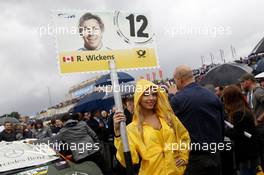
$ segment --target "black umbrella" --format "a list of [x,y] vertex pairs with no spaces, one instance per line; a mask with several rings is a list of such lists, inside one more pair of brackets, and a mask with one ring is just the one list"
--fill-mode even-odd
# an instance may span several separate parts
[[[104,75],[97,80],[96,79],[95,86],[102,86],[111,85],[111,81],[110,74],[111,73]],[[124,72],[119,72],[117,73],[118,77],[119,84],[128,82],[133,81],[134,81],[134,78],[130,75]]]
[[14,123],[12,124],[20,123],[19,120],[13,117],[1,117],[0,120],[0,125],[4,125],[4,123],[8,121],[9,122]]
[[209,84],[211,84],[215,86],[225,86],[227,85],[239,83],[239,79],[243,74],[252,72],[252,68],[244,64],[230,63],[226,63],[228,64],[223,64],[213,68],[210,70],[209,71],[201,81],[200,84],[204,85]]

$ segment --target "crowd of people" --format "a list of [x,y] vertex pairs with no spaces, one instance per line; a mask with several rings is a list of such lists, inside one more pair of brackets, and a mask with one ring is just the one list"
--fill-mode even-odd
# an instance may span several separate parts
[[[58,150],[64,157],[77,163],[85,161],[94,161],[102,170],[104,174],[126,174],[126,166],[120,128],[120,122],[125,121],[127,126],[127,133],[134,173],[141,175],[170,175],[175,174],[184,175],[236,175],[256,175],[263,165],[264,131],[264,88],[259,85],[252,74],[245,74],[240,79],[240,84],[229,85],[225,87],[220,86],[209,89],[201,86],[196,82],[192,70],[186,66],[178,66],[174,72],[174,80],[168,80],[164,82],[152,82],[142,79],[137,82],[134,94],[127,96],[123,99],[124,112],[120,111],[114,106],[110,112],[100,109],[78,113],[68,113],[59,118],[53,118],[47,126],[41,120],[29,121],[25,118],[21,119],[21,123],[17,124],[8,121],[4,122],[4,129],[0,134],[0,141],[12,141],[35,137],[37,140],[28,142],[32,144],[49,143],[83,144],[76,150],[71,147],[63,148],[59,146]],[[83,149],[88,142],[90,145],[89,149]]]
[[9,121],[10,120],[5,121],[3,125],[4,127],[0,134],[0,141],[14,141],[26,139],[31,138],[42,139],[40,138],[50,137],[54,134],[58,133],[61,127],[62,127],[62,123],[60,119],[52,119],[49,128],[44,125],[42,120],[29,120],[29,117],[25,116],[21,116],[20,119],[20,123]]

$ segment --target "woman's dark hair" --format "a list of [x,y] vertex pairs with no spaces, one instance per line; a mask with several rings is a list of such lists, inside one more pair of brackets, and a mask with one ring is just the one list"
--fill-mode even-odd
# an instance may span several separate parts
[[50,123],[53,125],[55,125],[56,119],[54,118],[52,118]]
[[37,125],[41,125],[42,128],[43,126],[43,121],[41,120],[36,120],[35,124],[35,128],[38,129]]
[[224,90],[224,87],[222,86],[216,86],[219,87],[219,90],[222,91]]
[[13,128],[13,123],[10,121],[5,121],[4,124],[4,126],[9,123],[10,123]]
[[233,118],[234,114],[235,113],[240,111],[244,113],[246,112],[250,112],[250,108],[247,102],[240,89],[235,85],[231,85],[227,87],[226,87],[223,92],[223,98],[226,112],[229,114],[229,119],[232,123],[233,122]]
[[63,123],[73,118],[72,117],[69,113],[67,113],[63,115],[61,119],[61,120]]
[[71,119],[72,120],[76,120],[80,121],[80,113],[67,113],[63,115],[61,119],[61,120],[63,123]]

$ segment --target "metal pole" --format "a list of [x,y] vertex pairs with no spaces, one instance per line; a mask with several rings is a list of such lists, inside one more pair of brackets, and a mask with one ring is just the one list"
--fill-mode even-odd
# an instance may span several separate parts
[[[113,90],[113,92],[115,104],[118,110],[119,111],[123,112],[122,99],[121,100],[120,88],[117,75],[115,62],[114,60],[110,60],[109,63],[109,67],[111,72],[110,74]],[[131,155],[129,147],[127,135],[126,130],[126,125],[125,121],[122,121],[120,124],[120,129],[121,137],[123,145],[124,150],[124,154],[126,165],[126,169],[127,175],[134,175],[133,166]]]
[[223,50],[219,49],[220,53],[221,61],[224,62],[223,59],[222,51]]
[[225,57],[224,50],[222,50],[223,60],[225,64],[226,62]]
[[210,53],[211,58],[211,62],[212,66],[214,63],[214,60],[213,62],[214,58],[214,57],[212,53]]
[[237,56],[235,47],[233,47],[234,56],[236,57]]
[[51,97],[50,89],[48,85],[47,88],[49,100],[49,102],[50,108],[52,106]]
[[205,57],[201,56],[202,67],[204,64],[204,58]]
[[231,49],[232,57],[234,58],[235,57],[233,47],[231,44]]

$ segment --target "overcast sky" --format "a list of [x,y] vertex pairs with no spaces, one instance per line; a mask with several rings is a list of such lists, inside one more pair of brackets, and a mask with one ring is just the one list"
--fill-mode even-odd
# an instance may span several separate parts
[[[220,62],[219,48],[223,49],[227,60],[232,61],[230,46],[233,45],[236,50],[237,57],[243,57],[247,56],[260,39],[264,36],[263,10],[264,4],[264,0],[153,0],[48,0],[44,1],[40,0],[9,0],[7,1],[0,1],[0,59],[1,63],[0,74],[0,115],[13,111],[17,111],[22,114],[31,115],[49,107],[48,88],[50,88],[52,104],[56,104],[65,99],[69,87],[90,77],[88,74],[64,76],[59,75],[56,57],[55,40],[53,36],[40,36],[36,29],[42,26],[46,26],[51,23],[51,10],[62,9],[82,9],[103,11],[108,10],[143,11],[147,11],[151,12],[153,29],[156,34],[157,51],[161,68],[163,69],[165,76],[172,77],[173,69],[178,65],[185,64],[195,68],[201,65],[201,57],[203,54],[209,64],[210,53],[214,54],[215,62]],[[137,77],[147,72],[141,71],[134,74]],[[215,29],[222,31],[215,33]],[[209,32],[204,32],[207,28]],[[198,28],[201,32],[197,32]]]

